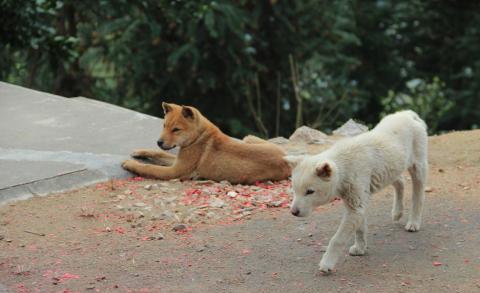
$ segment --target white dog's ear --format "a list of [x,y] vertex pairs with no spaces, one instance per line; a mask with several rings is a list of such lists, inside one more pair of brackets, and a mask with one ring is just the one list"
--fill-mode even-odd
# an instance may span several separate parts
[[303,159],[303,156],[288,155],[283,157],[284,159],[289,165],[292,169],[296,167]]
[[315,170],[317,176],[326,181],[330,180],[331,177],[333,172],[332,168],[328,162],[322,162],[317,166]]

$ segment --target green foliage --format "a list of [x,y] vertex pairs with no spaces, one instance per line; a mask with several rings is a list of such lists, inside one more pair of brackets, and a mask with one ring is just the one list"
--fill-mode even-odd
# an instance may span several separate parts
[[[431,108],[426,110],[427,120],[435,121],[434,131],[475,127],[480,119],[480,1],[371,0],[367,1],[351,0],[271,0],[267,1],[245,0],[236,1],[226,0],[140,0],[98,1],[46,0],[24,1],[0,0],[0,79],[70,97],[81,95],[113,103],[162,117],[161,102],[167,101],[196,106],[224,130],[236,136],[252,133],[289,136],[295,126],[297,111],[296,93],[302,98],[301,112],[304,123],[325,130],[333,129],[351,116],[372,125],[377,122],[380,114],[401,107],[382,103],[382,99],[389,91],[404,92],[416,100],[406,105],[425,111],[416,101],[432,99]],[[404,85],[411,79],[431,80],[435,75],[446,84],[434,82],[422,86],[439,86],[436,90],[418,89],[414,93]],[[292,79],[293,73],[289,63],[290,55],[296,66],[296,92]],[[435,105],[446,98],[451,102],[450,110]]]
[[405,84],[409,92],[405,93],[396,93],[393,91],[389,91],[387,96],[381,99],[384,110],[381,115],[384,116],[390,113],[401,110],[410,109],[418,113],[426,122],[431,133],[437,132],[438,126],[445,115],[451,110],[454,105],[454,103],[445,96],[445,83],[441,82],[438,77],[434,77],[431,83],[428,83],[421,79],[412,79]]

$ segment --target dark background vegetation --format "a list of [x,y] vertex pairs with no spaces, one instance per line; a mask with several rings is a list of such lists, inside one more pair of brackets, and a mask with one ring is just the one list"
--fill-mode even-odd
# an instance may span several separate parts
[[69,97],[84,96],[109,102],[162,117],[161,102],[166,101],[195,106],[228,133],[237,136],[253,132],[264,136],[289,135],[296,126],[306,124],[325,131],[331,130],[351,117],[370,125],[375,124],[382,115],[403,108],[412,108],[426,119],[432,133],[444,130],[478,128],[480,119],[480,1],[388,0],[238,0],[234,1],[170,0],[65,1],[39,0],[26,1],[0,0],[0,80]]

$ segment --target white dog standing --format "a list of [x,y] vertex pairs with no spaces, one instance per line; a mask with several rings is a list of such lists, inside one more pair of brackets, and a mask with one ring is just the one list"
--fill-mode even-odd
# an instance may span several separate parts
[[349,251],[350,255],[363,255],[367,247],[366,235],[367,229],[367,223],[365,214],[371,195],[389,185],[393,185],[395,192],[392,213],[393,220],[397,221],[402,217],[404,184],[401,174],[407,169],[412,177],[413,190],[411,212],[405,230],[413,232],[420,230],[424,197],[424,188],[428,171],[427,152],[428,137],[426,125],[414,111],[402,111],[384,117],[376,127],[370,131],[352,138],[343,139],[335,144],[329,149],[317,155],[311,156],[288,156],[284,158],[291,164],[293,169],[292,178],[292,186],[294,193],[294,198],[291,207],[291,213],[296,216],[303,217],[309,215],[313,208],[331,201],[337,196],[343,199],[346,210],[342,221],[336,233],[330,241],[327,249],[320,263],[320,270],[328,274],[334,267],[351,237],[355,233],[355,242]]

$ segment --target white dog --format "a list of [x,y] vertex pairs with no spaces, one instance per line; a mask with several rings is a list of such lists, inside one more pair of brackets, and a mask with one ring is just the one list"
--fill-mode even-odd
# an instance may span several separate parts
[[339,141],[329,149],[319,154],[312,156],[290,156],[284,157],[293,168],[292,179],[292,186],[294,193],[294,198],[291,207],[291,213],[296,216],[303,217],[309,215],[313,208],[331,201],[337,196],[343,199],[346,210],[342,221],[336,233],[330,241],[327,249],[320,263],[320,271],[327,273],[331,272],[352,235],[355,234],[355,242],[349,251],[350,255],[363,255],[367,247],[366,235],[367,227],[365,212],[372,194],[389,185],[393,185],[395,192],[392,213],[393,220],[397,221],[402,217],[403,209],[403,196],[404,186],[402,174],[407,169],[412,177],[413,188],[411,213],[405,229],[412,232],[420,230],[424,197],[424,188],[426,181],[428,165],[427,158],[427,126],[414,111],[402,111],[387,116],[372,130],[352,138],[347,138]]

